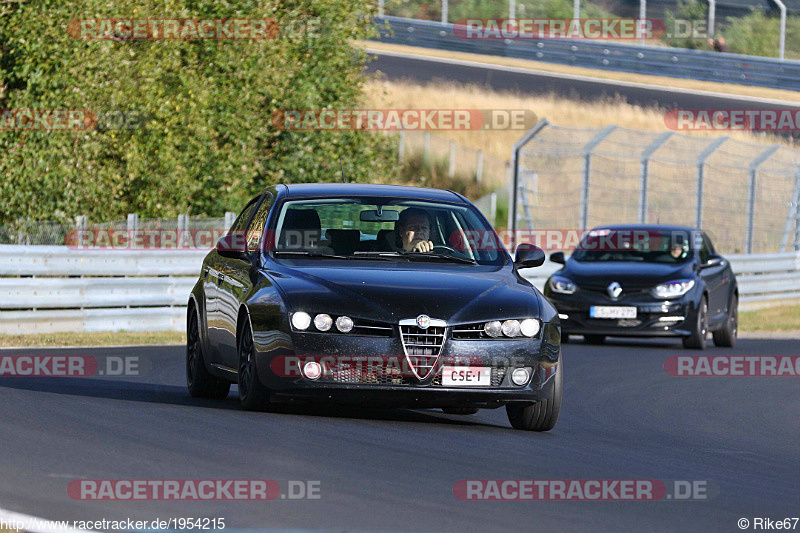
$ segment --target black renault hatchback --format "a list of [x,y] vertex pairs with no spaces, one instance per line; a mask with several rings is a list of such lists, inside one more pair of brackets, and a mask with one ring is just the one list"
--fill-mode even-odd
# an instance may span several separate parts
[[681,337],[686,348],[705,349],[708,331],[712,332],[715,346],[734,347],[737,334],[738,288],[729,261],[717,254],[708,236],[700,230],[678,226],[650,225],[601,226],[584,234],[575,252],[566,260],[563,252],[554,252],[549,259],[565,266],[548,278],[543,294],[557,307],[561,320],[563,341],[571,334],[581,334],[588,343],[602,343],[607,336]]

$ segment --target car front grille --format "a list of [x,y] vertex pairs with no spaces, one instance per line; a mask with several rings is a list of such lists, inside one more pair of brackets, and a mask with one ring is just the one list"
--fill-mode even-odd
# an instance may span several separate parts
[[410,366],[420,379],[426,379],[433,370],[445,340],[446,325],[432,325],[425,329],[415,325],[406,324],[403,320],[400,325],[400,331],[403,347]]

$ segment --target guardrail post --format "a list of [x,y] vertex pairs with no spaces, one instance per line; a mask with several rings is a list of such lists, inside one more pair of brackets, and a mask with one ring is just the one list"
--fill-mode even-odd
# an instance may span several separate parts
[[795,251],[797,248],[797,239],[799,227],[797,227],[798,215],[800,215],[800,208],[798,204],[800,204],[800,166],[795,168],[795,182],[791,200],[789,204],[789,209],[787,213],[787,217],[781,242],[781,252],[786,252],[790,232],[793,222],[795,225],[795,240],[793,241]]
[[588,219],[590,190],[591,156],[593,149],[611,134],[618,127],[615,125],[611,125],[604,128],[583,147],[583,165],[582,172],[583,180],[581,192],[581,229],[588,229]]
[[380,17],[384,17],[384,0],[378,0],[378,16]]
[[88,217],[85,215],[80,215],[75,217],[75,227],[77,230],[82,231],[86,230],[88,225]]
[[497,196],[496,192],[492,192],[489,199],[490,201],[489,211],[490,215],[490,222],[494,227],[496,219],[497,211]]
[[648,205],[648,188],[649,166],[649,161],[653,153],[667,141],[675,132],[670,131],[663,133],[641,153],[640,182],[639,214],[638,219],[639,223],[644,224],[646,220]]
[[134,213],[127,214],[127,230],[129,234],[138,230],[139,224],[139,215]]
[[775,152],[781,147],[778,145],[773,145],[759,155],[749,166],[749,176],[748,202],[747,209],[747,222],[745,241],[745,252],[751,255],[752,251],[756,194],[756,188],[757,168]]
[[510,163],[512,175],[511,179],[509,201],[509,228],[511,229],[510,250],[513,251],[515,247],[515,237],[517,226],[518,185],[520,172],[520,160],[519,155],[523,147],[529,142],[543,129],[551,123],[544,117],[532,128],[525,133],[512,147],[512,158]]
[[227,212],[225,213],[224,224],[224,228],[226,232],[230,230],[234,223],[236,219],[237,214],[234,212]]
[[516,19],[516,4],[515,0],[509,0],[509,18],[513,20],[514,19]]
[[449,0],[442,0],[442,13],[441,22],[446,24],[448,21],[448,14]]
[[424,132],[424,138],[423,161],[424,163],[428,163],[430,154],[430,145],[431,135],[429,131]]
[[483,151],[478,149],[477,158],[477,162],[476,179],[477,183],[481,183],[482,179],[483,169]]
[[702,228],[703,209],[704,179],[704,167],[706,159],[724,143],[728,138],[726,135],[717,139],[707,146],[705,150],[697,157],[696,180],[696,194],[695,227]]

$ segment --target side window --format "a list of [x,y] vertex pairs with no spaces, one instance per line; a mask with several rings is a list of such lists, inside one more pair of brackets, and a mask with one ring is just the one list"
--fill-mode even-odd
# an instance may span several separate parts
[[703,236],[700,247],[698,251],[699,259],[701,264],[705,263],[709,256],[709,249],[707,237]]
[[252,252],[257,249],[273,203],[273,197],[271,193],[266,193],[263,201],[259,207],[247,231],[247,251]]
[[244,231],[250,219],[253,212],[258,204],[258,201],[261,196],[259,195],[251,200],[239,215],[229,230],[229,235],[237,231]]
[[711,241],[706,234],[703,234],[704,243],[707,250],[709,254],[715,254],[717,253]]

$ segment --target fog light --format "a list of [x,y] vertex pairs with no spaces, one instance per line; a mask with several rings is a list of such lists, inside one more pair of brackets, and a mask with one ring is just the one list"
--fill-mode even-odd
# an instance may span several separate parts
[[352,319],[346,316],[341,316],[336,319],[336,326],[339,331],[343,333],[349,333],[353,328],[354,323]]
[[526,368],[518,368],[513,371],[511,376],[511,380],[515,385],[519,386],[523,386],[527,384],[530,378],[530,371]]
[[492,321],[485,324],[484,328],[484,332],[491,337],[499,337],[502,332],[501,323],[498,321]]
[[292,315],[291,321],[294,328],[298,330],[307,330],[311,323],[311,318],[309,314],[304,312],[297,312]]
[[534,319],[526,319],[521,322],[521,330],[522,334],[528,337],[533,337],[539,332],[540,326],[538,320]]
[[521,330],[520,323],[516,320],[506,320],[502,325],[502,331],[505,336],[510,337],[515,337],[520,335]]
[[322,368],[320,364],[314,361],[305,363],[303,369],[303,373],[305,377],[312,380],[316,380],[320,378],[322,374]]
[[333,322],[331,317],[326,314],[317,314],[314,320],[314,325],[317,330],[322,331],[328,331],[331,327]]

